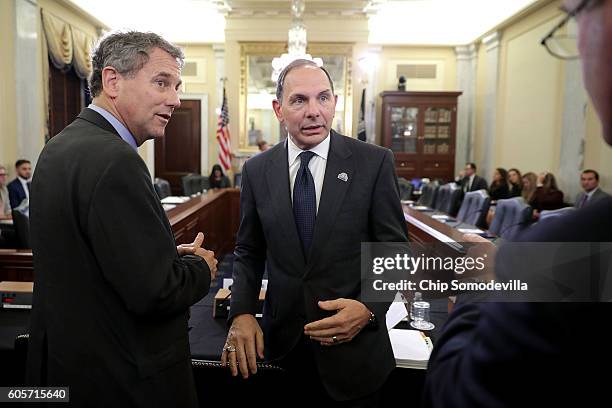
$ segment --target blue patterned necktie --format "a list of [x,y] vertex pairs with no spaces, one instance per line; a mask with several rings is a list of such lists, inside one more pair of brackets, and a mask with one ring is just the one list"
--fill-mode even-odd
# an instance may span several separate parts
[[307,150],[299,154],[301,163],[295,180],[293,194],[293,208],[295,221],[301,240],[305,256],[307,256],[312,241],[316,216],[316,196],[314,179],[308,167],[309,162],[316,154]]

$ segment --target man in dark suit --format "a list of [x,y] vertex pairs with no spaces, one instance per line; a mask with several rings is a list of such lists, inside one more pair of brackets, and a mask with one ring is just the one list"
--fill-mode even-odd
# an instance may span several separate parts
[[[591,303],[468,303],[457,306],[450,317],[429,361],[425,394],[425,405],[433,407],[574,406],[598,406],[610,404],[607,377],[596,374],[609,368],[612,361],[611,337],[607,326],[612,309],[609,304],[595,301],[610,301],[610,294],[601,283],[609,285],[611,260],[609,250],[612,239],[612,198],[607,197],[573,213],[530,228],[519,240],[530,243],[539,242],[588,242],[593,252],[577,268],[566,262],[554,264],[550,272],[564,272],[570,266],[575,277],[582,278],[583,283],[596,283],[591,288]],[[605,141],[612,146],[612,77],[609,62],[612,57],[612,1],[566,0],[563,5],[567,18],[545,38],[544,43],[552,54],[567,58],[570,54],[558,55],[563,49],[548,43],[572,17],[577,17],[579,45],[586,88],[602,121]],[[538,255],[530,251],[519,253],[510,245],[501,247],[497,255],[496,274],[502,278],[516,278],[527,272],[512,266],[517,260],[533,260]],[[556,289],[556,285],[550,284],[544,287],[549,290]],[[607,251],[600,251],[602,242]]]
[[464,172],[464,176],[459,182],[463,193],[471,192],[481,190],[481,189],[488,190],[488,185],[485,179],[481,177],[476,174],[477,168],[475,163],[467,162],[465,168]]
[[168,220],[153,188],[151,177],[136,148],[148,139],[161,138],[173,111],[180,104],[178,93],[183,55],[179,49],[153,33],[125,32],[105,37],[93,52],[90,85],[93,102],[78,115],[77,119],[49,141],[41,153],[32,185],[31,238],[36,273],[28,359],[28,380],[31,385],[69,386],[71,406],[88,407],[130,406],[147,407],[198,407],[191,365],[187,324],[189,307],[205,295],[216,270],[214,254],[201,247],[204,236],[200,233],[193,244],[177,247]]
[[[30,188],[30,184],[32,172],[31,164],[29,160],[19,159],[15,165],[17,177],[6,186],[9,193],[9,197],[11,208],[14,209],[25,203],[23,200],[29,200]],[[27,201],[26,202],[27,207]]]
[[599,175],[597,171],[588,169],[581,172],[581,185],[584,191],[578,194],[576,198],[575,205],[577,208],[581,208],[587,205],[593,204],[605,198],[610,196],[599,187]]
[[[274,108],[277,117],[289,134],[287,140],[249,160],[242,170],[241,219],[235,251],[230,317],[232,324],[222,356],[223,361],[228,362],[234,375],[240,373],[245,377],[256,372],[256,354],[269,360],[279,360],[294,379],[290,381],[296,402],[333,406],[341,400],[348,406],[376,406],[380,389],[395,364],[385,324],[385,314],[390,304],[369,302],[361,297],[360,255],[362,242],[406,242],[407,235],[390,151],[346,137],[330,130],[337,100],[333,92],[333,84],[326,71],[310,61],[297,60],[287,66],[279,77]],[[261,330],[254,316],[265,264],[269,276]]]

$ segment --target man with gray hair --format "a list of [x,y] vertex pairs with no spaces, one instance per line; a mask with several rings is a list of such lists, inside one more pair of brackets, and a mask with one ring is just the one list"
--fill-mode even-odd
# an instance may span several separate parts
[[148,139],[161,138],[174,109],[180,105],[178,94],[183,56],[182,51],[154,33],[126,32],[112,34],[102,39],[93,52],[90,85],[93,102],[78,115],[77,119],[49,141],[41,153],[31,188],[31,239],[36,273],[28,355],[28,382],[32,385],[69,386],[72,406],[100,407],[119,406],[157,407],[197,407],[197,399],[191,366],[187,324],[189,307],[207,294],[217,263],[212,252],[202,248],[203,236],[200,232],[192,244],[177,247],[168,220],[154,190],[147,167],[136,151]]
[[[257,371],[256,357],[277,360],[289,372],[291,389],[278,390],[280,395],[293,394],[303,406],[377,407],[381,388],[395,364],[385,323],[385,315],[389,304],[368,299],[361,292],[360,252],[362,242],[406,242],[407,235],[391,151],[338,134],[331,129],[337,100],[329,73],[309,60],[296,60],[287,66],[280,75],[273,107],[278,120],[289,132],[286,141],[248,160],[243,167],[240,210],[241,220],[236,242],[230,315],[231,326],[221,360],[227,362],[233,374],[247,377]],[[265,265],[269,276],[261,329],[255,317],[257,301]]]

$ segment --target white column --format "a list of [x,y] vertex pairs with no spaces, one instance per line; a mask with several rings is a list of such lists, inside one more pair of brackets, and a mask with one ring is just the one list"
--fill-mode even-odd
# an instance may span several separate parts
[[39,9],[35,0],[17,0],[15,4],[16,22],[15,51],[16,97],[15,96],[16,116],[17,159],[23,158],[29,160],[35,165],[44,144],[44,126],[41,88],[43,83],[40,59],[41,53],[39,46],[40,34],[38,30]]
[[499,67],[500,44],[501,36],[500,32],[496,32],[483,39],[483,44],[486,48],[486,69],[485,94],[484,102],[485,108],[481,124],[484,135],[484,151],[482,163],[476,163],[479,168],[479,174],[484,175],[489,175],[493,172],[495,149],[496,128],[497,106]]
[[219,107],[222,102],[223,92],[223,84],[221,80],[226,77],[225,66],[225,48],[224,44],[213,44],[213,49],[215,61],[216,78],[217,90],[217,99],[215,108]]
[[473,161],[473,154],[475,135],[475,105],[476,83],[477,57],[477,48],[475,44],[464,46],[459,46],[455,48],[457,59],[457,80],[458,90],[464,93],[458,98],[457,123],[457,130],[455,150],[455,175],[461,170],[466,162]]
[[[585,114],[588,99],[582,81],[582,72],[579,60],[567,60],[564,66],[564,94],[560,149],[560,158],[558,174],[558,181],[560,189],[564,192],[566,201],[573,203],[576,196],[581,190],[579,179],[584,163],[584,147],[586,132],[586,119]],[[568,34],[576,34],[576,23],[568,25]]]
[[368,49],[368,53],[369,53],[373,63],[372,69],[368,70],[367,75],[366,97],[365,106],[365,119],[367,139],[367,143],[376,143],[377,138],[376,129],[377,131],[376,118],[376,103],[378,99],[378,95],[376,94],[377,86],[378,71],[380,68],[380,63],[382,47],[373,47]]

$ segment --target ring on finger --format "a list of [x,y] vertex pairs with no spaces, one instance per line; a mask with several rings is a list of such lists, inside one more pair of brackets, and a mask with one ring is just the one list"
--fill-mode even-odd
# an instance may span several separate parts
[[333,343],[337,343],[338,339],[337,336],[333,335],[335,336],[332,336],[332,341]]
[[223,350],[229,353],[237,352],[235,346],[230,344],[226,344]]

